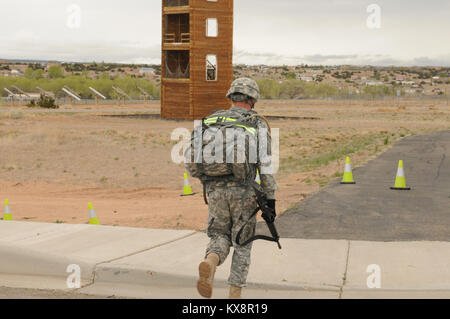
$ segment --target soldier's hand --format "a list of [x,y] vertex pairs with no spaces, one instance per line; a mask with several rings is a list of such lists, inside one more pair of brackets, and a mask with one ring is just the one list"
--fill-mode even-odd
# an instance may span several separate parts
[[263,212],[262,216],[265,221],[269,223],[273,223],[274,222],[277,215],[276,214],[276,200],[267,200],[267,205],[269,209],[268,210]]

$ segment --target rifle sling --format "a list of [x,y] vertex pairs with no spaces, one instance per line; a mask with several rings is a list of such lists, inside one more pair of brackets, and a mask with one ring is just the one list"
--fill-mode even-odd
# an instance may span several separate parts
[[276,238],[263,235],[256,235],[248,239],[248,240],[241,244],[240,242],[242,233],[245,228],[254,216],[260,211],[260,207],[258,205],[258,207],[254,213],[252,214],[248,220],[242,227],[239,231],[236,237],[236,243],[240,246],[245,246],[256,240],[263,240],[278,243],[279,239],[276,239]]

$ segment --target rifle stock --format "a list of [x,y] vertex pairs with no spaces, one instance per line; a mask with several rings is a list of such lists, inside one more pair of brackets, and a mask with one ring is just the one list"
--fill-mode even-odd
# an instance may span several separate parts
[[267,225],[273,238],[274,238],[276,243],[277,243],[279,249],[280,249],[281,251],[282,247],[279,241],[280,237],[278,233],[274,223],[267,223]]
[[[268,205],[268,201],[267,196],[261,188],[261,186],[255,183],[254,187],[257,198],[257,201],[260,209],[263,213],[268,212],[268,213],[272,212],[272,210]],[[272,236],[274,242],[276,242],[280,250],[282,249],[281,245],[279,241],[280,237],[278,233],[274,222],[272,222],[266,221],[266,223]]]

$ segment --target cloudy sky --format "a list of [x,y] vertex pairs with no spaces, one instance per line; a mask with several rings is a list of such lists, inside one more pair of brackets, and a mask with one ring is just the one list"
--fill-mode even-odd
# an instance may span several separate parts
[[[235,24],[234,63],[293,65],[304,63],[311,64],[432,65],[450,66],[450,0],[247,0],[235,0]],[[160,63],[161,11],[161,0],[2,0],[0,22],[0,58],[19,59],[35,59],[90,62],[95,61],[133,63]],[[370,4],[377,4],[381,11],[377,21],[377,11],[367,10]],[[76,13],[77,8],[81,9],[78,28]],[[375,28],[378,20],[381,28]]]

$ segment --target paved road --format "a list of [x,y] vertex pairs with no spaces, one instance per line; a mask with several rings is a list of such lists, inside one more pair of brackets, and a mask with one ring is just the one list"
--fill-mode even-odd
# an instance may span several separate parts
[[[396,144],[392,149],[371,161],[366,166],[353,170],[357,185],[340,185],[338,180],[331,185],[295,208],[288,211],[278,219],[277,224],[281,236],[287,238],[322,239],[341,239],[371,241],[450,241],[450,131],[446,131],[427,135],[408,137]],[[394,183],[399,160],[405,160],[406,183],[411,187],[412,191],[394,191],[389,189]]]

